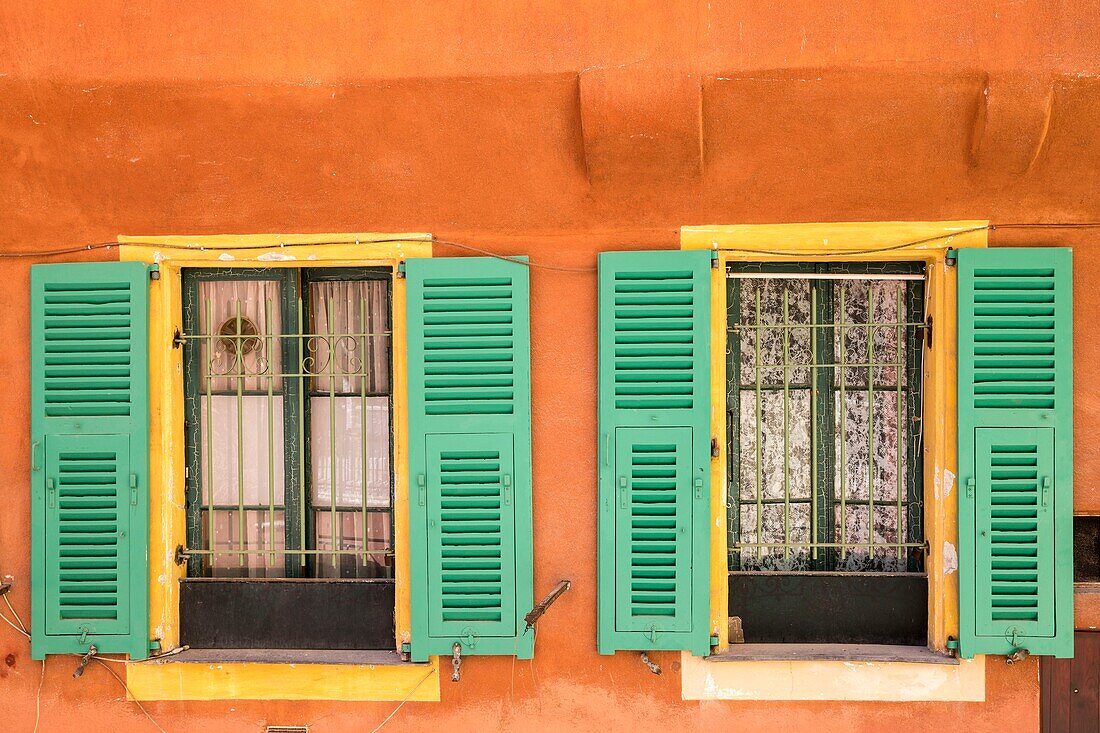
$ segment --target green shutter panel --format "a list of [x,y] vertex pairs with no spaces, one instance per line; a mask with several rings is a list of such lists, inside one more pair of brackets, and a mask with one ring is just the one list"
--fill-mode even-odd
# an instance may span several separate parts
[[39,659],[50,653],[85,653],[93,644],[100,652],[129,654],[134,659],[146,658],[149,650],[148,625],[148,268],[143,263],[36,264],[31,269],[31,426],[32,658]]
[[665,251],[655,252],[604,253],[599,256],[599,433],[598,644],[600,653],[609,654],[619,650],[687,650],[701,656],[710,652],[709,606],[710,396],[710,251]]
[[425,258],[406,261],[407,286],[412,658],[419,661],[433,655],[449,655],[457,642],[463,654],[515,655],[524,659],[533,657],[534,633],[526,630],[523,617],[533,607],[529,286],[527,265],[496,258]]
[[1073,656],[1072,478],[1072,289],[1071,250],[1059,248],[961,249],[958,254],[958,370],[960,655],[969,658],[976,654],[1010,654],[1023,648],[1036,655]]

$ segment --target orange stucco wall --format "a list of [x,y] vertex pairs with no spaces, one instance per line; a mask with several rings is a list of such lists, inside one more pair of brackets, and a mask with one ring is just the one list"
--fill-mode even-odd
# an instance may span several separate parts
[[[1100,3],[967,0],[724,3],[644,0],[427,2],[144,3],[50,1],[0,6],[0,251],[11,252],[110,240],[118,233],[420,231],[549,264],[591,267],[600,249],[676,247],[681,224],[854,220],[989,218],[995,222],[1100,220]],[[854,731],[918,730],[1029,731],[1038,725],[1037,664],[989,663],[986,703],[682,703],[676,654],[656,654],[666,673],[656,678],[631,654],[600,658],[595,652],[595,277],[532,270],[536,594],[569,577],[575,585],[540,622],[535,661],[469,658],[460,684],[442,683],[442,703],[409,703],[387,724],[387,731],[704,729]],[[28,619],[28,472],[27,269],[31,259],[0,259],[0,416],[0,574],[14,576],[13,604]],[[1100,362],[1100,230],[992,232],[992,245],[1065,244],[1075,246],[1077,509],[1100,514],[1100,396],[1089,371]],[[394,708],[393,703],[147,703],[150,713],[168,730],[256,731],[263,724],[312,723],[317,731],[369,730]],[[72,679],[72,659],[52,658],[42,688],[42,730],[147,730],[151,727],[102,667]],[[0,625],[0,690],[5,728],[28,731],[33,723],[39,670],[22,638]],[[1100,625],[1100,606],[1079,607],[1079,626]]]

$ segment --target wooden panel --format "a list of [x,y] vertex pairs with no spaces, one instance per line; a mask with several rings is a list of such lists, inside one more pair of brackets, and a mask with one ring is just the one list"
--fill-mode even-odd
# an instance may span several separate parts
[[1100,632],[1076,632],[1075,637],[1075,657],[1071,659],[1058,659],[1046,657],[1041,660],[1041,730],[1045,733],[1097,733],[1100,729]]

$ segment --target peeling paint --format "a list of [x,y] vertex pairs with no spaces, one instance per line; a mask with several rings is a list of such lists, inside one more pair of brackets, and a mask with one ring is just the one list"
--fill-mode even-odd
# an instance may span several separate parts
[[958,559],[956,547],[948,541],[944,541],[943,554],[943,559],[944,575],[949,575],[958,571]]
[[222,253],[218,258],[219,260],[224,261],[231,261],[236,260],[234,256],[228,253]]
[[277,252],[269,252],[260,255],[255,259],[262,261],[292,261],[297,259],[295,256]]
[[943,495],[945,498],[950,496],[957,476],[949,469],[945,468],[943,472],[943,484],[944,490]]

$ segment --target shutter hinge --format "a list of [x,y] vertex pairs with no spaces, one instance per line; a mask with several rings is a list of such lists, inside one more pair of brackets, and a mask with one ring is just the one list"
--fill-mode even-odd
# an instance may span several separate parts
[[149,277],[151,281],[156,281],[160,279],[159,264],[151,264],[149,267]]
[[946,644],[946,648],[950,651],[958,651],[959,647],[959,640],[953,637],[948,637]]
[[396,278],[402,279],[406,277],[406,263],[404,261],[397,263],[396,272]]
[[186,339],[181,333],[179,329],[175,329],[172,341],[172,348],[177,349],[186,343]]
[[154,638],[149,640],[149,652],[158,652],[161,648],[161,639]]
[[717,250],[711,250],[711,269],[719,269],[719,254]]
[[716,635],[711,635],[709,639],[710,646],[714,647],[719,644],[719,637]]
[[957,260],[958,250],[954,248],[948,248],[945,253],[945,262],[948,267],[953,267],[957,265]]

